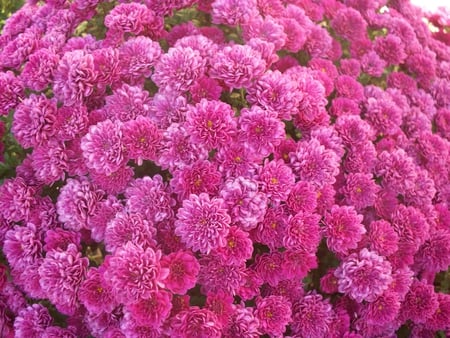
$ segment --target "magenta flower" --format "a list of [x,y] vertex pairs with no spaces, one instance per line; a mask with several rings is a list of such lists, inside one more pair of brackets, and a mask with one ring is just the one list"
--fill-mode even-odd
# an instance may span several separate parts
[[43,94],[38,96],[33,93],[29,98],[25,99],[20,103],[15,112],[12,128],[11,130],[18,141],[25,149],[46,143],[56,132],[54,126],[56,119],[57,112],[56,99],[47,99]]
[[83,257],[74,244],[69,244],[66,251],[58,249],[47,252],[42,264],[39,268],[40,284],[47,297],[56,307],[61,312],[70,315],[75,313],[80,305],[77,295],[80,285],[86,277],[89,261],[88,257]]
[[255,228],[259,222],[263,221],[267,206],[267,199],[265,194],[258,191],[258,182],[239,176],[238,177],[229,179],[224,183],[220,192],[220,196],[228,207],[234,223],[238,223],[241,228],[247,231]]
[[392,268],[390,263],[382,257],[364,248],[358,253],[351,254],[344,259],[339,267],[335,270],[335,275],[338,279],[338,291],[346,294],[360,304],[363,301],[372,302],[387,289],[392,280],[391,272]]
[[156,230],[151,222],[147,221],[142,214],[126,212],[118,212],[112,220],[106,225],[104,242],[106,250],[112,253],[127,243],[130,242],[145,249],[148,247],[155,247],[156,243],[154,238],[156,234]]
[[83,156],[86,162],[87,167],[103,174],[108,175],[117,170],[125,164],[127,159],[126,148],[123,137],[122,123],[106,120],[90,127],[89,132],[81,139],[81,148],[83,152]]
[[346,185],[339,190],[344,195],[345,201],[348,205],[352,205],[358,210],[371,206],[375,203],[376,195],[380,189],[373,179],[371,174],[357,173],[351,173],[346,176]]
[[223,205],[223,200],[219,198],[210,199],[206,192],[199,195],[190,195],[189,199],[184,200],[182,208],[178,209],[175,232],[187,246],[195,251],[199,251],[202,253],[208,253],[213,249],[226,246],[226,237],[228,233],[231,219]]
[[76,105],[72,106],[64,106],[60,107],[57,111],[56,120],[54,126],[57,133],[56,138],[61,141],[69,141],[74,139],[85,134],[88,128],[89,123],[89,119],[88,112],[86,107],[82,105]]
[[264,166],[260,167],[258,178],[261,183],[261,189],[272,201],[276,202],[280,202],[286,200],[290,192],[294,185],[295,177],[290,167],[285,164],[283,160],[280,159],[276,161],[265,161]]
[[299,336],[306,336],[312,338],[318,338],[327,336],[329,333],[330,327],[334,318],[334,312],[331,305],[328,300],[324,300],[321,295],[313,293],[309,293],[293,304],[292,311],[292,322],[291,326],[295,334]]
[[317,193],[315,189],[309,182],[303,181],[298,181],[293,187],[287,199],[286,198],[286,203],[290,211],[294,213],[303,212],[311,213],[314,212],[317,206]]
[[23,91],[24,89],[23,83],[15,77],[14,73],[10,71],[0,72],[0,88],[3,88],[0,92],[0,115],[8,115],[10,109],[15,108],[18,103],[23,99],[24,95]]
[[210,72],[210,76],[223,82],[232,89],[235,88],[249,87],[253,81],[259,79],[264,72],[266,67],[265,61],[261,58],[261,54],[249,46],[236,44],[231,46],[226,46],[221,50],[218,51],[212,62]]
[[253,244],[247,232],[236,226],[232,226],[229,228],[229,232],[226,238],[227,244],[223,247],[218,248],[216,251],[219,256],[221,256],[222,260],[234,265],[238,266],[245,262],[252,257],[253,249]]
[[263,298],[257,298],[256,305],[255,316],[260,322],[260,328],[263,333],[276,336],[281,336],[285,331],[287,326],[292,320],[291,316],[292,312],[291,308],[291,304],[285,297],[279,296],[270,296]]
[[25,307],[20,311],[18,315],[15,319],[14,324],[15,335],[23,337],[42,337],[46,329],[51,325],[53,321],[51,317],[47,308],[40,304],[35,304]]
[[231,1],[225,0],[216,0],[211,3],[212,11],[211,9],[212,21],[215,24],[225,24],[233,26],[246,24],[254,17],[258,16],[257,1],[255,0],[245,0],[244,2],[240,2],[236,0]]
[[433,285],[427,284],[425,282],[414,279],[409,291],[406,295],[400,309],[400,319],[404,321],[411,320],[417,324],[424,323],[428,318],[432,317],[435,312],[439,307],[439,303],[437,295],[434,290]]
[[195,336],[213,338],[221,338],[222,326],[216,315],[210,309],[201,309],[195,306],[193,306],[188,309],[180,312],[171,319],[168,333],[173,337],[191,337]]
[[[136,302],[126,306],[126,310],[134,320],[138,326],[149,326],[156,329],[160,327],[165,320],[169,317],[172,306],[171,300],[172,296],[169,292],[162,290],[152,291],[147,299],[141,299]],[[128,316],[126,312],[124,316]]]
[[64,144],[65,143],[58,142],[52,139],[46,145],[42,145],[35,148],[32,154],[32,166],[35,172],[35,177],[40,181],[47,185],[51,185],[56,181],[64,179],[65,173],[68,168],[68,158]]
[[78,293],[78,297],[80,301],[90,313],[112,312],[117,305],[118,305],[116,301],[109,285],[105,280],[103,266],[99,268],[90,268],[85,279],[81,284]]
[[166,90],[170,90],[178,92],[183,92],[188,91],[195,81],[203,76],[205,72],[205,61],[201,56],[199,52],[189,47],[179,47],[175,48],[170,48],[168,52],[162,55],[158,63],[156,63],[152,79],[158,86]]
[[[318,262],[315,252],[308,252],[302,249],[295,250],[287,250],[282,253],[282,262],[283,276],[290,279],[297,280],[304,279],[302,278],[306,277],[311,270],[317,268]],[[286,295],[288,297],[290,296]]]
[[93,55],[81,49],[81,50],[68,51],[62,57],[54,74],[53,90],[57,98],[69,106],[82,102],[93,93],[97,75],[95,70],[94,59]]
[[105,278],[108,282],[117,301],[126,304],[136,303],[139,300],[149,299],[153,291],[157,291],[159,287],[164,287],[164,279],[168,276],[169,270],[165,268],[161,267],[160,261],[161,257],[161,251],[157,250],[156,251],[149,247],[145,249],[130,242],[128,242],[116,250],[113,256],[110,256],[105,273]]
[[96,185],[107,193],[110,194],[118,194],[123,192],[128,185],[133,179],[134,171],[132,167],[126,165],[122,167],[108,175],[101,174],[95,171],[89,173],[92,183]]
[[341,206],[335,205],[331,208],[330,212],[325,214],[324,223],[325,227],[324,230],[324,234],[327,239],[327,245],[329,249],[338,254],[347,255],[351,249],[356,249],[360,240],[362,239],[362,235],[366,233],[364,225],[362,224],[363,216],[358,214],[353,206]]
[[82,228],[87,227],[90,218],[95,215],[97,206],[104,197],[104,192],[88,182],[87,178],[83,178],[79,180],[68,178],[66,184],[66,185],[61,188],[57,203],[56,204],[59,221],[63,223],[65,227],[71,230],[78,231]]
[[249,109],[242,109],[239,119],[240,128],[243,133],[242,138],[246,145],[254,152],[260,156],[263,157],[269,156],[285,137],[284,123],[277,118],[277,111],[266,110],[257,106],[253,106]]
[[17,222],[28,219],[32,209],[37,204],[36,195],[36,188],[29,186],[23,178],[18,177],[4,180],[0,188],[0,212],[5,219],[11,222]]
[[258,242],[266,245],[272,250],[276,249],[283,246],[283,239],[288,223],[288,214],[283,205],[276,207],[268,208],[263,220],[263,221],[258,224],[257,228],[252,231],[252,237],[255,242]]
[[344,7],[337,12],[331,23],[332,28],[341,36],[351,41],[361,39],[367,36],[366,28],[367,30],[367,24],[363,17],[356,9]]
[[151,178],[147,176],[136,179],[131,183],[125,191],[126,203],[129,211],[143,214],[151,221],[155,223],[170,219],[174,213],[172,209],[175,205],[176,201],[171,196],[170,191],[160,175],[156,175]]
[[300,249],[306,252],[314,253],[317,249],[321,239],[320,229],[319,226],[320,216],[313,213],[299,212],[289,219],[289,220],[283,240],[284,245],[286,248],[295,250]]
[[236,121],[234,118],[235,113],[229,104],[219,101],[210,101],[203,99],[197,104],[189,109],[186,114],[186,120],[185,127],[191,134],[191,140],[203,146],[209,150],[222,147],[230,142],[233,136],[236,132]]
[[277,251],[272,251],[274,252],[258,254],[255,257],[255,261],[254,268],[258,275],[262,280],[262,281],[267,283],[271,286],[276,286],[280,281],[285,279],[284,272],[282,268],[283,262],[283,254]]
[[258,319],[254,315],[252,308],[238,306],[240,307],[236,307],[229,320],[227,325],[224,329],[223,335],[227,338],[239,337],[248,338],[257,338],[261,336],[261,333],[259,329],[260,323]]
[[33,90],[37,91],[41,91],[45,89],[50,84],[53,79],[53,76],[60,60],[59,56],[49,49],[42,48],[38,50],[32,54],[28,57],[28,61],[25,65],[20,77],[25,85]]
[[368,228],[367,238],[368,244],[369,249],[383,256],[388,256],[393,254],[397,251],[398,247],[398,243],[399,237],[390,223],[384,220],[380,220],[371,222]]
[[386,291],[373,302],[368,303],[363,307],[362,311],[361,318],[366,321],[370,324],[379,326],[388,324],[394,320],[398,314],[400,309],[400,302],[398,294],[390,291]]
[[200,266],[197,260],[190,252],[184,251],[179,251],[177,252],[173,252],[163,257],[161,261],[161,266],[169,270],[168,275],[164,281],[165,287],[174,293],[182,295],[195,286],[200,268]]

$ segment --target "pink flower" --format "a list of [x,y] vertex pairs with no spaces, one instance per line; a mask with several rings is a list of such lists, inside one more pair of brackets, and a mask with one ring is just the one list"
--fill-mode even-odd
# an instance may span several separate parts
[[235,308],[227,325],[224,329],[223,335],[227,338],[239,337],[248,338],[257,338],[261,336],[261,333],[259,329],[260,323],[258,319],[254,315],[252,308],[239,306]]
[[171,196],[170,191],[160,175],[155,175],[152,177],[145,176],[142,178],[138,178],[130,183],[124,194],[126,198],[126,204],[130,211],[144,214],[149,220],[155,223],[170,219],[174,213],[172,208],[175,206],[176,201]]
[[37,204],[36,195],[36,188],[29,186],[25,180],[20,177],[15,177],[17,178],[5,179],[0,187],[0,212],[6,220],[13,222],[17,222],[28,219],[28,218],[33,207]]
[[60,107],[57,111],[56,120],[54,126],[55,130],[57,131],[56,138],[61,141],[69,141],[74,139],[85,134],[88,128],[89,123],[89,119],[88,112],[86,107],[82,105],[75,105],[73,106],[64,106]]
[[292,322],[291,326],[295,335],[313,338],[318,338],[327,336],[334,317],[334,312],[331,305],[328,300],[324,300],[321,295],[313,293],[309,293],[295,303],[293,304],[292,313]]
[[303,212],[307,212],[311,213],[314,212],[317,206],[317,193],[315,189],[309,182],[303,181],[298,181],[293,187],[287,199],[286,198],[286,203],[290,211],[294,213]]
[[124,135],[123,142],[127,150],[128,157],[134,159],[138,165],[142,165],[143,160],[154,160],[159,149],[162,135],[150,118],[139,116],[135,119],[124,123],[122,130]]
[[219,198],[210,199],[206,192],[199,195],[190,195],[189,199],[184,200],[182,208],[178,209],[175,232],[187,246],[195,251],[199,251],[202,253],[208,253],[212,250],[226,245],[226,237],[229,231],[229,226],[231,219],[227,212],[223,207],[223,200]]
[[11,130],[18,141],[25,149],[46,143],[56,132],[54,126],[56,119],[57,108],[55,99],[47,99],[44,94],[38,95],[32,94],[30,97],[22,101],[15,111],[13,123]]
[[258,242],[266,245],[272,250],[276,249],[283,246],[283,239],[288,223],[288,214],[283,205],[276,207],[268,208],[263,220],[258,224],[257,228],[252,231],[252,237],[255,242]]
[[272,201],[276,202],[280,202],[286,200],[293,186],[295,181],[295,177],[290,167],[285,164],[283,160],[280,159],[276,161],[265,161],[264,166],[260,168],[258,179],[261,183],[261,189]]
[[338,254],[347,255],[351,249],[356,249],[359,241],[362,239],[362,235],[366,233],[364,225],[362,224],[363,216],[358,214],[353,206],[341,206],[335,205],[331,208],[330,212],[325,214],[324,223],[325,227],[324,230],[324,234],[327,239],[327,245],[329,249]]
[[105,278],[110,285],[117,301],[127,304],[134,303],[139,300],[149,299],[153,292],[164,286],[164,279],[168,276],[169,270],[165,268],[161,267],[160,261],[161,257],[161,251],[157,250],[156,251],[149,247],[145,249],[128,241],[125,245],[117,249],[113,256],[109,256],[108,265],[105,272]]
[[103,190],[109,194],[118,194],[123,192],[127,186],[133,179],[134,171],[132,167],[124,166],[108,175],[101,174],[95,171],[89,173],[92,183],[96,184],[99,188]]
[[366,28],[367,30],[367,24],[360,12],[352,8],[344,7],[337,12],[331,23],[332,28],[341,36],[351,41],[367,37]]
[[203,76],[205,72],[205,60],[201,57],[199,52],[189,47],[179,47],[175,48],[170,48],[168,52],[162,55],[158,63],[156,63],[152,79],[159,87],[169,90],[180,92],[188,91],[195,81]]
[[164,290],[159,290],[157,291],[151,291],[147,299],[141,299],[134,303],[127,305],[125,316],[127,316],[127,312],[131,316],[138,326],[149,326],[155,329],[161,327],[164,321],[169,317],[172,306],[171,300],[172,294]]
[[232,26],[240,25],[245,24],[258,15],[257,5],[256,0],[246,0],[243,2],[236,0],[231,1],[227,0],[214,0],[211,5],[212,9],[211,13],[212,17],[212,22],[215,24],[226,24]]
[[42,337],[46,329],[46,328],[50,327],[53,321],[51,316],[47,308],[40,304],[35,304],[27,306],[20,311],[14,322],[14,328],[15,334],[24,337]]
[[395,319],[399,312],[400,308],[400,303],[398,294],[390,291],[386,291],[373,302],[368,303],[363,307],[362,311],[361,318],[366,321],[370,324],[379,326],[384,325],[391,322]]
[[78,293],[78,297],[80,301],[90,313],[112,312],[117,305],[118,305],[115,299],[110,286],[106,281],[104,275],[104,265],[99,268],[90,268],[85,279],[81,284]]
[[97,80],[97,74],[95,70],[94,59],[93,55],[86,52],[85,50],[80,49],[77,50],[66,52],[61,59],[54,75],[53,91],[56,97],[66,105],[70,106],[76,103],[81,103],[93,93],[96,80]]
[[170,322],[170,326],[168,333],[173,337],[181,337],[186,338],[196,336],[200,337],[217,338],[221,337],[222,326],[216,315],[210,309],[201,309],[196,306],[192,306],[187,310],[182,311],[172,318]]
[[434,290],[433,285],[427,284],[424,282],[415,279],[412,284],[409,291],[406,295],[400,310],[400,321],[412,320],[416,324],[424,323],[428,318],[432,317],[435,312],[439,307],[439,303],[437,295]]
[[374,251],[380,255],[384,256],[388,256],[393,254],[397,251],[398,247],[398,243],[399,237],[390,223],[384,220],[378,220],[370,223],[368,229],[367,238],[370,250]]
[[179,251],[177,252],[173,252],[163,257],[161,261],[161,266],[169,270],[168,275],[164,282],[166,288],[167,288],[174,293],[182,295],[195,286],[200,268],[200,266],[197,260],[190,252],[184,251]]
[[284,123],[278,119],[277,115],[278,115],[277,111],[267,110],[254,106],[253,106],[249,109],[242,109],[239,119],[240,128],[243,132],[242,138],[245,143],[251,150],[262,157],[269,156],[285,137]]
[[209,101],[203,98],[199,103],[189,109],[186,114],[186,120],[185,127],[191,134],[191,140],[203,146],[209,150],[222,147],[230,142],[233,136],[236,132],[236,122],[234,118],[234,110],[227,104],[220,101]]
[[260,254],[255,256],[255,263],[254,268],[257,273],[262,280],[272,286],[277,286],[278,283],[285,278],[282,267],[283,261],[283,257],[281,253],[277,251],[272,252]]
[[46,145],[42,145],[34,149],[32,156],[32,166],[35,172],[35,177],[40,181],[48,185],[51,185],[57,181],[64,179],[65,172],[68,168],[68,159],[64,143],[58,142],[52,139]]
[[287,325],[292,321],[291,315],[292,313],[291,308],[291,304],[285,297],[279,296],[267,296],[269,297],[257,299],[256,304],[255,316],[260,322],[260,328],[263,333],[276,336],[281,336],[285,331]]
[[335,275],[338,279],[338,291],[346,294],[360,304],[363,301],[372,302],[387,289],[392,280],[391,272],[392,268],[390,263],[382,257],[364,248],[358,253],[351,254],[344,259],[339,267],[335,270]]
[[52,51],[48,49],[43,48],[38,50],[29,56],[28,61],[25,65],[20,77],[26,86],[33,90],[38,91],[44,90],[50,83],[53,79],[54,74],[59,62],[59,56]]
[[321,237],[319,225],[320,215],[309,213],[299,212],[290,218],[283,240],[284,246],[289,249],[300,249],[306,252],[313,253],[317,250]]
[[236,226],[232,226],[229,228],[229,232],[226,238],[227,243],[226,246],[218,248],[216,251],[219,256],[221,256],[222,260],[234,265],[238,266],[245,262],[252,257],[253,249],[253,244],[247,232]]
[[346,176],[346,185],[341,188],[340,192],[344,195],[345,201],[348,205],[352,205],[358,210],[371,206],[375,203],[376,195],[380,189],[373,179],[371,174],[357,173],[351,173]]
[[24,96],[23,92],[24,88],[22,82],[15,77],[14,73],[10,71],[0,72],[0,88],[3,88],[0,92],[0,115],[8,115],[10,109],[14,108],[21,100]]
[[213,60],[211,65],[210,74],[211,77],[222,81],[230,88],[236,88],[249,87],[254,80],[259,78],[264,73],[266,65],[265,61],[261,57],[260,53],[248,46],[235,44],[231,46],[226,46],[221,50],[218,51]]
[[209,309],[215,313],[222,325],[226,325],[229,321],[231,316],[234,311],[234,298],[229,294],[225,292],[221,291],[214,293],[208,293],[206,299],[205,308]]

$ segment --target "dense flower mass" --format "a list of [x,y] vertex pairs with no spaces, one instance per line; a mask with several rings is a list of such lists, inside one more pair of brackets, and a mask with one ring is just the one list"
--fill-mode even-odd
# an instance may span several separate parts
[[226,338],[289,337],[429,337],[450,335],[450,10],[427,13],[405,0],[164,0],[126,1],[90,0],[6,1],[0,14],[0,333],[2,337],[86,338],[91,337],[222,337]]

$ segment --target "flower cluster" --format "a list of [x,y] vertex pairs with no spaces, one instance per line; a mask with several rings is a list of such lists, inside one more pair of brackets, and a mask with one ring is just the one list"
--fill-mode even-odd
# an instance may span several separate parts
[[185,0],[181,1],[29,0],[5,22],[0,39],[0,151],[0,161],[11,161],[10,149],[22,149],[13,155],[21,160],[0,179],[0,329],[2,337],[312,337],[374,337],[450,335],[450,13],[426,14],[406,1],[312,0]]

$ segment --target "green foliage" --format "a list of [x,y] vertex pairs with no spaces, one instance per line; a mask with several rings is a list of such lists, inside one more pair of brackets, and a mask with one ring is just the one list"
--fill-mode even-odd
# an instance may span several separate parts
[[22,6],[24,2],[24,0],[0,0],[0,34],[2,30],[5,22],[8,17]]

